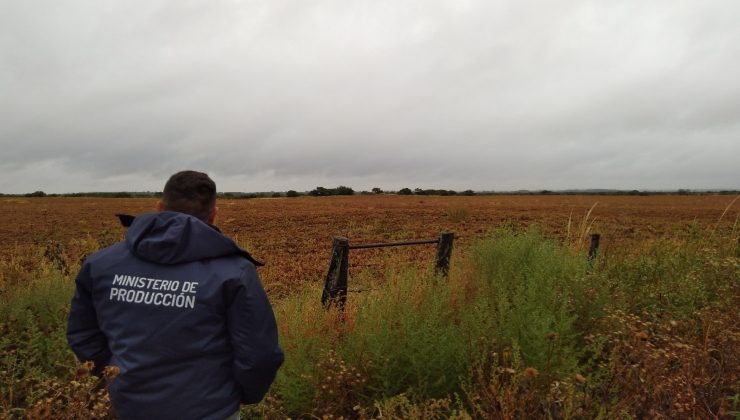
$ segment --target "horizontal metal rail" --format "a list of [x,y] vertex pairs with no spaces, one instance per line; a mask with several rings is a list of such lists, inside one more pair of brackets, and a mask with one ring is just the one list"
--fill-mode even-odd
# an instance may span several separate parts
[[408,241],[403,242],[383,243],[375,243],[365,244],[349,245],[349,249],[354,249],[375,248],[386,247],[401,246],[410,245],[433,244],[439,244],[439,238],[434,240],[430,240]]

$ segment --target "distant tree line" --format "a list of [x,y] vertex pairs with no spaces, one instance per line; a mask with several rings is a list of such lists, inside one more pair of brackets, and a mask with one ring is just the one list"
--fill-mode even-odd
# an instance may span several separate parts
[[315,189],[310,191],[308,194],[312,196],[324,196],[347,195],[354,195],[355,192],[352,188],[344,186],[340,186],[335,188],[327,188],[319,186]]
[[50,193],[48,194],[43,191],[36,191],[31,193],[17,194],[8,194],[0,193],[0,196],[13,197],[82,197],[105,198],[142,198],[161,197],[162,193],[160,192],[128,192],[124,191],[118,192],[88,192],[66,193]]
[[[472,190],[466,190],[460,193],[454,190],[436,189],[427,189],[415,188],[413,192],[414,195],[435,195],[444,196],[467,195],[475,195],[475,192]],[[405,189],[399,190],[399,194],[409,195],[410,191],[408,188],[403,188]]]
[[[628,195],[637,196],[660,195],[733,195],[740,194],[740,190],[701,190],[681,189],[668,191],[634,190],[546,190],[486,191],[474,191],[470,189],[460,192],[453,190],[438,189],[402,188],[397,191],[385,191],[377,186],[370,191],[361,191],[360,194],[365,195],[395,194],[400,195],[455,196],[490,195],[587,195],[620,196]],[[319,187],[302,193],[292,189],[285,192],[259,192],[255,193],[235,192],[219,192],[217,197],[228,199],[247,199],[260,198],[297,197],[305,195],[314,196],[353,196],[355,192],[351,187],[341,186],[334,188]],[[0,196],[11,197],[81,197],[104,198],[161,198],[162,192],[129,192],[125,191],[117,192],[104,192],[54,193],[48,194],[41,190],[30,193],[18,194],[8,194],[0,193]]]

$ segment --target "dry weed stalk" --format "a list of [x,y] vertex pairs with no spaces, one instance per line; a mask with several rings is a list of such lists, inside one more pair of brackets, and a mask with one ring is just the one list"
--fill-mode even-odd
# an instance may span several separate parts
[[[720,223],[724,217],[725,215],[737,200],[740,199],[740,196],[737,196],[728,204],[720,216],[710,234],[709,237],[710,241],[713,238],[715,233],[718,228]],[[734,235],[735,227],[737,224],[737,217],[735,223],[733,227],[733,237]]]
[[578,243],[577,249],[581,250],[586,237],[587,237],[596,219],[595,217],[589,221],[589,219],[594,209],[598,204],[598,202],[595,202],[590,209],[589,209],[581,223]]
[[683,321],[667,320],[647,321],[647,314],[641,316],[615,311],[607,317],[607,346],[603,355],[603,365],[609,369],[612,380],[601,385],[597,393],[605,402],[614,397],[618,401],[612,409],[614,415],[625,415],[646,418],[717,418],[724,400],[737,390],[740,361],[736,351],[740,346],[740,331],[732,314],[716,311],[707,311],[698,315],[700,321],[689,320]]

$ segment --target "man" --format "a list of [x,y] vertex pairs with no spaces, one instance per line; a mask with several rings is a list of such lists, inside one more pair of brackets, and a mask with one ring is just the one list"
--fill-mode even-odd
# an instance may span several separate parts
[[116,413],[121,419],[215,419],[238,418],[239,405],[259,402],[268,390],[284,357],[278,344],[275,318],[256,271],[255,262],[247,253],[214,227],[216,190],[215,184],[205,173],[184,171],[173,175],[166,184],[156,212],[138,215],[129,229],[124,241],[97,252],[85,260],[78,275],[68,323],[67,335],[70,346],[81,361],[93,360],[98,372],[107,365],[118,367],[120,373],[109,385],[110,400]]

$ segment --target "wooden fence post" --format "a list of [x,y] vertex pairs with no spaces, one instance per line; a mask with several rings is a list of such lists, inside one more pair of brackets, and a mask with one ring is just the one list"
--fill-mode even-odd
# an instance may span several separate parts
[[591,241],[589,250],[588,255],[589,260],[593,260],[596,256],[598,251],[600,240],[600,234],[592,234],[591,237]]
[[346,301],[348,272],[349,240],[346,238],[337,236],[333,238],[332,256],[321,300],[322,304],[326,307],[335,302],[342,310]]
[[446,277],[447,277],[449,270],[449,266],[453,245],[454,237],[454,233],[448,232],[444,232],[440,234],[437,250],[436,263],[436,271]]

